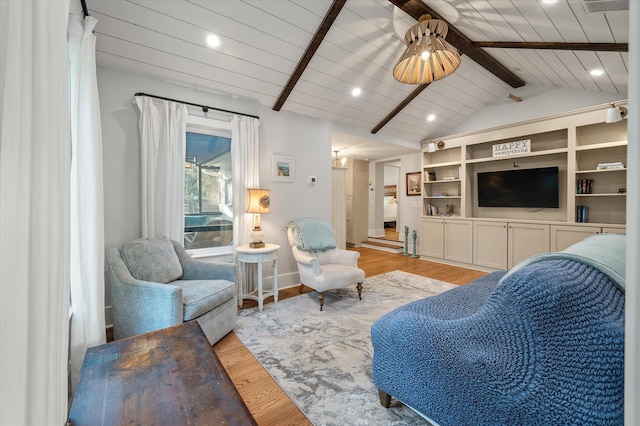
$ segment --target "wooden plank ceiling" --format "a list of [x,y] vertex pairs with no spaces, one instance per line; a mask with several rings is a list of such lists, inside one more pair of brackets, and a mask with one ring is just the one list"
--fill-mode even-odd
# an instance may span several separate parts
[[[383,0],[129,0],[87,0],[89,11],[98,21],[96,28],[98,66],[150,76],[205,91],[254,100],[273,108],[317,117],[358,129],[365,129],[385,138],[406,145],[452,133],[463,122],[483,107],[522,85],[561,87],[618,95],[619,99],[626,98],[628,69],[628,13],[624,11],[589,13],[582,0],[559,0],[552,5],[533,0]],[[394,80],[391,70],[404,49],[403,34],[425,11],[451,24],[447,40],[462,51],[462,65],[453,75],[426,86],[405,85]],[[209,48],[204,40],[211,33],[218,35],[222,42],[217,49]],[[604,75],[594,78],[588,72],[594,68],[603,69]],[[350,92],[355,86],[363,89],[360,97],[353,97]],[[424,118],[433,113],[437,118],[430,123]],[[201,99],[184,99],[197,103]]]

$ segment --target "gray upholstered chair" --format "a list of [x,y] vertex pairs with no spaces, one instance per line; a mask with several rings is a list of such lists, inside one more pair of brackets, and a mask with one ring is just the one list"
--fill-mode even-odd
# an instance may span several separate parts
[[179,243],[166,239],[148,239],[144,238],[125,243],[119,248],[108,248],[106,252],[113,310],[114,338],[119,339],[179,324],[184,321],[197,320],[210,342],[215,343],[234,328],[237,316],[237,303],[235,285],[235,263],[217,263],[193,260]]
[[336,246],[335,234],[331,223],[325,220],[314,218],[299,218],[288,223],[287,228],[288,240],[298,267],[301,283],[300,292],[305,285],[317,291],[321,312],[324,305],[324,291],[342,288],[355,284],[360,301],[365,277],[364,271],[358,267],[359,252],[341,249]]

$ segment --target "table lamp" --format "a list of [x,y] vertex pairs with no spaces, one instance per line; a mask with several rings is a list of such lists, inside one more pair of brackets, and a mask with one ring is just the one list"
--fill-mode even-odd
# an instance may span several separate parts
[[251,233],[251,238],[250,247],[255,248],[260,248],[265,247],[265,243],[262,240],[264,233],[261,228],[260,223],[260,214],[269,213],[270,202],[269,191],[268,189],[248,189],[248,198],[249,202],[246,212],[254,214],[254,227]]

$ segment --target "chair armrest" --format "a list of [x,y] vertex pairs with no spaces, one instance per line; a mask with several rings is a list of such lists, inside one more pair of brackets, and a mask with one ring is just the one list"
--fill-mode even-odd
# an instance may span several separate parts
[[337,248],[336,250],[335,263],[358,267],[358,260],[360,256],[360,253],[356,251],[346,250]]
[[182,290],[179,286],[139,280],[133,277],[121,257],[118,248],[107,248],[106,253],[107,262],[109,266],[108,275],[111,288],[111,296],[113,309],[114,337],[118,339],[135,335],[183,323],[183,313]]
[[320,264],[318,260],[314,257],[307,254],[303,251],[298,249],[297,247],[293,246],[292,251],[294,258],[298,264],[298,268],[303,268],[312,272],[314,276],[320,274]]
[[210,280],[214,279],[225,280],[235,282],[236,278],[236,267],[235,263],[227,262],[210,262],[193,259],[178,242],[172,241],[175,249],[183,268],[183,273],[182,280]]
[[182,280],[210,280],[214,279],[235,282],[236,278],[236,264],[227,262],[210,262],[191,259],[183,263],[183,275]]

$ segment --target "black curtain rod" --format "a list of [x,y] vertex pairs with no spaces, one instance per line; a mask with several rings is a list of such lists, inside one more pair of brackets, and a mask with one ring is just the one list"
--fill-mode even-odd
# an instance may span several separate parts
[[86,2],[86,0],[80,0],[81,2],[83,13],[85,18],[86,17],[91,15],[89,14]]
[[229,110],[222,109],[205,105],[197,104],[189,102],[153,95],[139,92],[134,95],[137,96],[145,96],[163,100],[175,102],[193,106],[201,108],[203,112],[208,112],[210,109],[222,112],[241,115],[254,118],[259,119],[259,116],[252,115],[238,112]]

